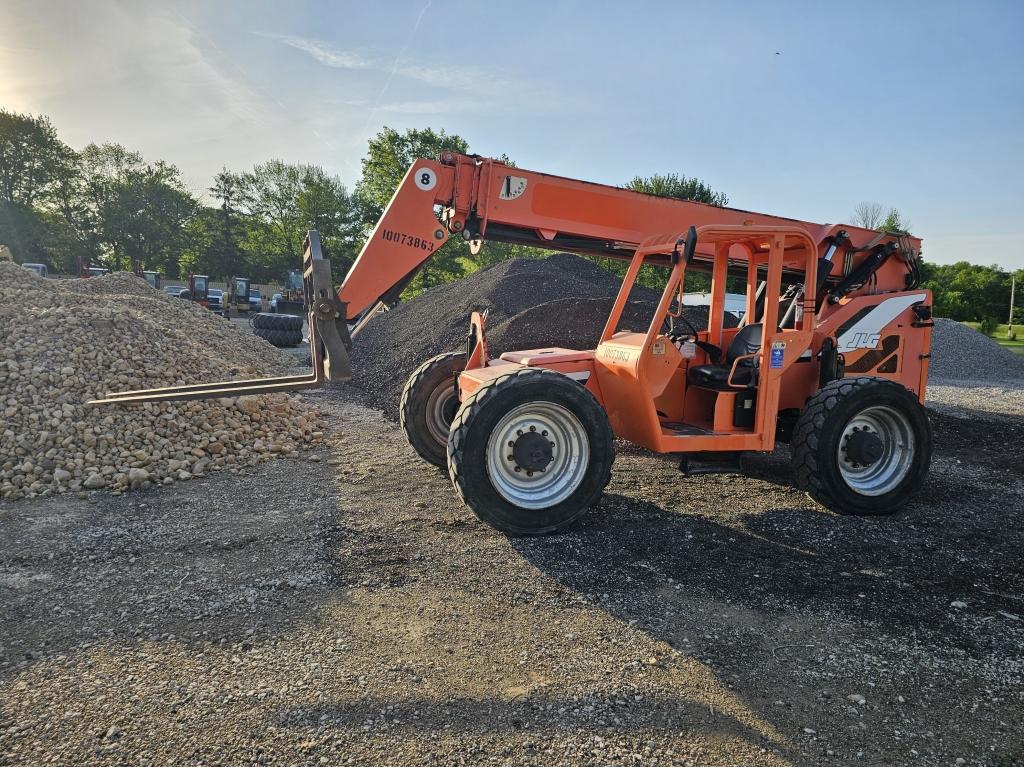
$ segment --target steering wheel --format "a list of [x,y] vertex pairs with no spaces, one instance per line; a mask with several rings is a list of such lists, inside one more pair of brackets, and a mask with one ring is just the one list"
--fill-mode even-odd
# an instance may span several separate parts
[[[674,341],[696,341],[698,337],[698,331],[688,319],[682,313],[677,317],[671,318],[686,325],[690,332],[684,335],[680,333],[678,329],[670,326],[666,328],[666,334]],[[669,325],[670,320],[668,317],[664,324]]]

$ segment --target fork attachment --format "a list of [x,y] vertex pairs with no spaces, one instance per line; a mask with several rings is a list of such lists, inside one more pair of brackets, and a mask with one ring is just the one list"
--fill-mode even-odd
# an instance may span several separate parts
[[303,281],[304,301],[308,324],[312,374],[230,381],[108,393],[104,398],[90,401],[89,405],[122,404],[230,397],[298,390],[322,386],[325,381],[337,382],[350,379],[352,374],[349,357],[351,340],[346,319],[346,304],[338,300],[334,290],[329,259],[324,259],[318,231],[309,230],[304,244],[303,267]]

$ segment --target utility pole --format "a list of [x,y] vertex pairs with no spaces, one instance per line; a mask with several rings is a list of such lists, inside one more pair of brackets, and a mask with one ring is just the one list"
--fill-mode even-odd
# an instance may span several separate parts
[[1015,292],[1015,281],[1016,273],[1011,273],[1011,290],[1007,337],[1012,339],[1013,335],[1013,321]]

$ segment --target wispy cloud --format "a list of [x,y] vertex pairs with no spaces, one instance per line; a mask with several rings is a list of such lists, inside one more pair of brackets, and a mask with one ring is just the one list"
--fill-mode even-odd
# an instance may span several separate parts
[[[424,65],[405,60],[404,55],[408,42],[393,60],[367,50],[353,49],[341,49],[319,39],[296,36],[256,33],[305,53],[321,65],[336,69],[377,72],[389,76],[377,98],[377,103],[371,107],[387,111],[410,113],[438,113],[478,108],[485,104],[489,107],[519,108],[528,100],[536,104],[542,97],[543,89],[493,70],[462,64],[455,66]],[[444,99],[433,99],[386,104],[381,101],[393,77],[404,78],[451,94],[456,98]]]
[[329,67],[343,69],[372,70],[382,70],[383,66],[379,60],[354,51],[338,51],[317,40],[292,36],[255,34],[277,40],[293,48],[308,54],[318,62]]

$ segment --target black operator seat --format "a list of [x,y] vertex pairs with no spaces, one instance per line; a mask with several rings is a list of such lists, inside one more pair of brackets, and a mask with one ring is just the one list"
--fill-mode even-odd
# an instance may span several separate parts
[[[709,364],[690,367],[687,376],[689,384],[700,387],[722,391],[736,390],[728,385],[729,374],[736,359],[746,355],[759,353],[761,347],[762,323],[753,323],[745,326],[735,335],[726,352],[724,364]],[[756,358],[742,360],[737,366],[736,372],[733,378],[733,383],[742,386],[752,385],[754,377]]]

